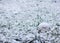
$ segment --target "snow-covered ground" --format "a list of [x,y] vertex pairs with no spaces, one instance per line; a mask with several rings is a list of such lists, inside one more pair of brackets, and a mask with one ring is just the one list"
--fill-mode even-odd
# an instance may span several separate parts
[[0,43],[60,43],[60,0],[0,0]]

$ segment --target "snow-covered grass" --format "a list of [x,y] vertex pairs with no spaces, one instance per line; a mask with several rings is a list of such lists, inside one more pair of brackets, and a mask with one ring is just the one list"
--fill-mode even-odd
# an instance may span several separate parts
[[[9,43],[24,43],[22,42],[27,43],[38,43],[42,42],[45,43],[43,42],[50,43],[60,43],[59,39],[60,40],[59,36],[60,38],[60,31],[59,33],[60,29],[60,0],[0,0],[0,43],[4,42],[4,43],[8,42]],[[46,32],[39,32],[44,30],[44,31],[48,31]],[[49,30],[50,28],[52,30]],[[44,29],[45,27],[46,29]],[[47,28],[48,30],[46,30]]]

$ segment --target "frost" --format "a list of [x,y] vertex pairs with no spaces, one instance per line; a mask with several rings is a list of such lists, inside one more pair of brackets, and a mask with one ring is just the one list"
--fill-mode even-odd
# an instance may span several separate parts
[[0,0],[0,43],[4,42],[5,43],[60,43],[59,39],[60,41],[60,0]]

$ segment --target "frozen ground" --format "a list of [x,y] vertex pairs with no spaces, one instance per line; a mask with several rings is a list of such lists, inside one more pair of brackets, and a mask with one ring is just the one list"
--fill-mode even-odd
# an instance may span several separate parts
[[[60,43],[60,0],[0,0],[0,43]],[[43,22],[45,23],[42,23]]]

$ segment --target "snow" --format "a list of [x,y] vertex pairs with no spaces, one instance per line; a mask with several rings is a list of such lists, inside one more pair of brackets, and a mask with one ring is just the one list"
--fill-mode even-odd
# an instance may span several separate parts
[[42,42],[50,43],[54,43],[52,42],[56,43],[60,43],[59,39],[60,40],[59,36],[60,37],[59,33],[60,34],[59,30],[60,32],[60,0],[0,0],[0,41],[3,41],[5,43],[7,41],[11,43],[23,43],[23,42],[27,43],[31,42],[32,43],[42,43],[40,42],[44,43]]
[[44,23],[39,24],[38,29],[42,31],[40,32],[50,31],[51,29],[51,27],[49,23],[48,23],[42,22]]

